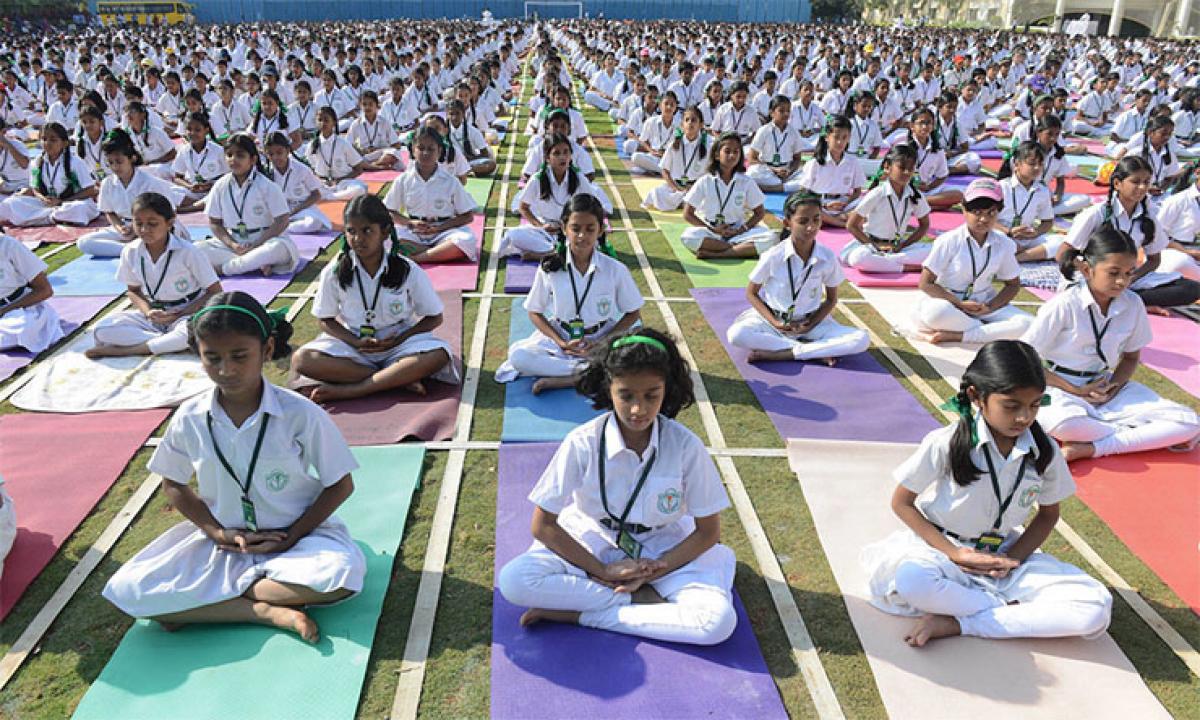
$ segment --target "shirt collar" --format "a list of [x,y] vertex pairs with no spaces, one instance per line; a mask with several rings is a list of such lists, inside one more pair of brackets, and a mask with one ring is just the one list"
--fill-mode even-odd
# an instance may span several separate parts
[[[265,413],[280,418],[285,418],[278,396],[280,389],[264,377],[263,382],[263,391],[259,406],[241,427],[247,427],[251,421]],[[214,387],[209,393],[209,411],[213,416],[215,420],[234,425],[217,399],[218,388]]]
[[[610,411],[605,421],[604,434],[606,449],[606,460],[613,460],[623,451],[634,452],[628,448],[621,433],[615,413]],[[650,440],[640,459],[644,461],[651,457],[651,449],[656,457],[659,449],[659,441],[661,425],[657,416],[652,424]]]
[[[990,444],[997,454],[1000,455],[990,428],[980,411],[975,417],[976,430],[978,439],[974,447],[976,449],[981,449],[984,444]],[[1015,440],[1012,452],[1009,457],[1010,459],[1031,454],[1034,448],[1034,443],[1031,431],[1027,429]]]

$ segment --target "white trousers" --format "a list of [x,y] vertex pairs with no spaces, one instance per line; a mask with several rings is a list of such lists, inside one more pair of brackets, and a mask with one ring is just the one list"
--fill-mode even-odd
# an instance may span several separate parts
[[0,202],[0,221],[17,226],[39,226],[55,224],[87,225],[99,216],[99,210],[92,199],[85,200],[67,201],[55,207],[49,207],[33,195],[13,195]]
[[646,208],[666,212],[676,211],[681,207],[687,191],[674,191],[664,182],[651,190],[643,200],[642,206]]
[[395,159],[395,164],[392,169],[398,171],[404,171],[405,165],[400,150],[393,148],[381,148],[362,155],[364,161],[369,162],[377,162],[386,156]]
[[[1047,388],[1052,402],[1039,413],[1039,419],[1049,435],[1063,442],[1094,442],[1096,456],[1137,452],[1188,443],[1200,434],[1200,421],[1190,408],[1161,397],[1141,383],[1130,381],[1111,400],[1097,407],[1083,399],[1056,388]],[[1071,383],[1084,384],[1085,380],[1066,377]]]
[[958,168],[965,168],[969,174],[977,174],[982,166],[982,158],[975,152],[969,151],[953,158],[948,159],[948,164],[951,169]]
[[963,635],[999,639],[1007,638],[1096,637],[1107,628],[1111,614],[1111,596],[1104,586],[1073,566],[1039,552],[1032,555],[1025,561],[1029,566],[1015,582],[1006,586],[1002,596],[973,584],[962,584],[946,574],[939,564],[920,557],[904,560],[896,568],[895,591],[906,604],[924,613],[952,616],[958,620]]
[[747,229],[735,236],[728,238],[721,238],[704,227],[691,226],[684,231],[681,236],[681,243],[695,254],[705,239],[712,239],[720,241],[732,246],[752,241],[759,256],[778,242],[778,235],[772,230],[764,226],[758,226]]
[[287,274],[295,269],[299,261],[299,251],[291,240],[286,235],[273,238],[240,256],[215,238],[209,238],[196,242],[195,246],[202,250],[217,271],[225,276],[238,275],[269,268],[272,274]]
[[498,382],[507,382],[519,376],[538,377],[567,377],[572,375],[586,363],[582,358],[566,355],[555,342],[536,329],[529,337],[514,343],[510,347],[507,360],[495,374]]
[[864,244],[857,240],[851,240],[842,250],[839,255],[843,264],[865,273],[899,273],[904,271],[905,267],[920,266],[925,260],[933,247],[931,243],[913,243],[898,252],[883,253],[876,250],[873,246]]
[[639,139],[635,137],[633,138],[628,138],[620,141],[622,144],[622,149],[624,150],[624,154],[632,159],[632,155],[636,153],[640,144]]
[[801,188],[799,180],[802,171],[798,170],[785,179],[778,178],[767,164],[757,163],[747,169],[747,176],[756,182],[763,191],[770,192],[785,192],[790,193],[795,192]]
[[82,235],[76,242],[76,245],[82,253],[95,257],[119,257],[125,246],[137,238],[127,238],[111,226]]
[[1033,322],[1033,316],[1011,305],[1007,305],[983,316],[971,316],[956,307],[946,300],[923,295],[918,305],[916,321],[919,326],[926,330],[958,331],[963,334],[963,342],[980,344],[1003,339],[1019,339]]
[[1184,277],[1191,280],[1200,281],[1200,262],[1184,252],[1172,248],[1168,248],[1162,251],[1158,272],[1166,273],[1177,272]]
[[1065,442],[1090,442],[1094,444],[1095,457],[1144,451],[1188,443],[1200,432],[1200,426],[1170,420],[1157,419],[1135,427],[1119,426],[1089,417],[1075,417],[1064,421],[1055,428],[1054,437]]
[[1092,202],[1091,196],[1080,193],[1064,193],[1062,201],[1055,205],[1053,209],[1056,216],[1071,215],[1079,212],[1091,206]]
[[[658,604],[631,604],[631,597],[591,580],[581,569],[569,563],[550,550],[535,544],[533,548],[503,566],[498,578],[498,587],[504,598],[515,605],[553,610],[580,611],[579,625],[663,641],[715,646],[727,639],[736,627],[737,618],[726,583],[722,586],[723,578],[710,579],[694,571],[691,578],[672,578],[677,574],[688,573],[692,565],[712,566],[727,565],[731,584],[734,561],[733,551],[722,545],[715,545],[690,564],[652,583],[667,602]],[[612,562],[625,557],[617,548],[606,548],[595,554],[601,562]]]
[[1029,250],[1039,246],[1044,246],[1046,254],[1046,259],[1053,260],[1056,258],[1058,251],[1066,240],[1066,234],[1050,233],[1037,236],[1033,239],[1023,240],[1018,240],[1014,239],[1019,251]]
[[290,234],[312,234],[332,230],[332,224],[327,216],[314,206],[293,215],[287,231]]
[[464,226],[441,232],[429,237],[420,236],[413,232],[410,228],[397,226],[396,230],[398,238],[406,240],[423,245],[429,248],[435,247],[445,242],[449,242],[459,249],[469,260],[474,261],[478,258],[478,243],[473,231]]
[[22,348],[33,353],[39,353],[45,350],[64,337],[60,319],[55,309],[43,301],[28,307],[11,310],[0,317],[0,350]]
[[866,331],[843,326],[831,317],[827,317],[804,336],[793,336],[782,333],[761,316],[755,308],[751,307],[741,313],[727,331],[727,340],[735,346],[751,350],[775,351],[790,350],[797,361],[846,356],[863,352],[869,347],[870,341]]
[[169,326],[155,324],[139,311],[125,311],[101,321],[93,331],[93,336],[97,344],[102,344],[129,347],[145,343],[152,354],[166,354],[186,351],[188,347],[188,317],[181,317]]
[[969,147],[971,151],[978,151],[993,150],[997,149],[997,141],[993,136],[980,141],[971,143]]
[[601,111],[608,111],[612,106],[612,102],[602,97],[596,92],[592,90],[589,90],[584,93],[584,101]]
[[507,230],[503,236],[499,250],[500,256],[513,255],[520,255],[525,252],[544,253],[551,251],[554,247],[555,238],[543,229],[523,224],[517,227]]
[[636,151],[632,152],[631,161],[635,169],[640,170],[647,174],[654,175],[660,175],[662,170],[661,159],[647,152]]
[[361,195],[367,194],[368,188],[365,182],[357,179],[350,178],[339,181],[331,187],[323,184],[321,189],[322,197],[326,200],[349,200]]
[[4,562],[14,542],[17,529],[15,507],[12,500],[0,484],[0,498],[4,502],[0,509],[0,576],[3,575]]

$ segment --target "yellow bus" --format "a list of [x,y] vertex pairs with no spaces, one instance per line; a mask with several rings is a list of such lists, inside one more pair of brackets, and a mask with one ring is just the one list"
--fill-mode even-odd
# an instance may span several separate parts
[[194,22],[193,5],[185,2],[109,2],[101,0],[97,4],[97,12],[102,22],[107,25],[135,22],[140,25],[172,25]]

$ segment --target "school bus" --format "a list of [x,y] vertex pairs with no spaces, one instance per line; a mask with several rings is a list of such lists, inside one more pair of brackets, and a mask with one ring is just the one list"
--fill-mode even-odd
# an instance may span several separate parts
[[122,23],[135,22],[140,25],[173,25],[194,22],[193,5],[185,2],[113,2],[99,1],[97,5],[97,12],[102,22],[107,25]]

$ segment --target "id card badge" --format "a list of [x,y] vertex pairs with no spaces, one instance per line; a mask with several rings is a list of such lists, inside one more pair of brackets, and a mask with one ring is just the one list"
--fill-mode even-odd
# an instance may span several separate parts
[[235,231],[236,235],[238,236],[240,240],[245,241],[248,237],[248,229],[244,222],[241,222],[236,226]]
[[622,530],[618,533],[617,542],[618,547],[631,559],[639,559],[642,551],[642,544],[637,540],[626,530]]
[[998,551],[1004,539],[1001,535],[989,532],[980,535],[976,542],[976,549],[981,551],[993,553]]
[[725,218],[723,214],[718,214],[714,219],[714,224],[719,226],[725,224]]
[[197,174],[195,175],[194,176],[194,184],[201,184],[204,182],[204,178],[201,175]]
[[166,308],[166,304],[162,302],[157,301],[153,301],[149,303],[151,310],[163,310]]
[[242,496],[241,501],[244,522],[248,530],[252,532],[258,532],[256,513],[253,503],[247,496]]
[[690,185],[690,181],[688,177],[684,176],[678,180],[677,184],[682,187],[687,187]]
[[781,320],[786,324],[791,322],[794,314],[795,308],[794,304],[788,307],[784,312],[782,316]]
[[773,156],[772,164],[777,166],[781,164],[781,157],[779,153],[775,153]]
[[584,338],[584,325],[582,319],[575,319],[568,322],[568,329],[570,340],[580,340]]
[[360,338],[374,338],[376,335],[376,330],[374,326],[368,324],[359,326],[358,334]]

